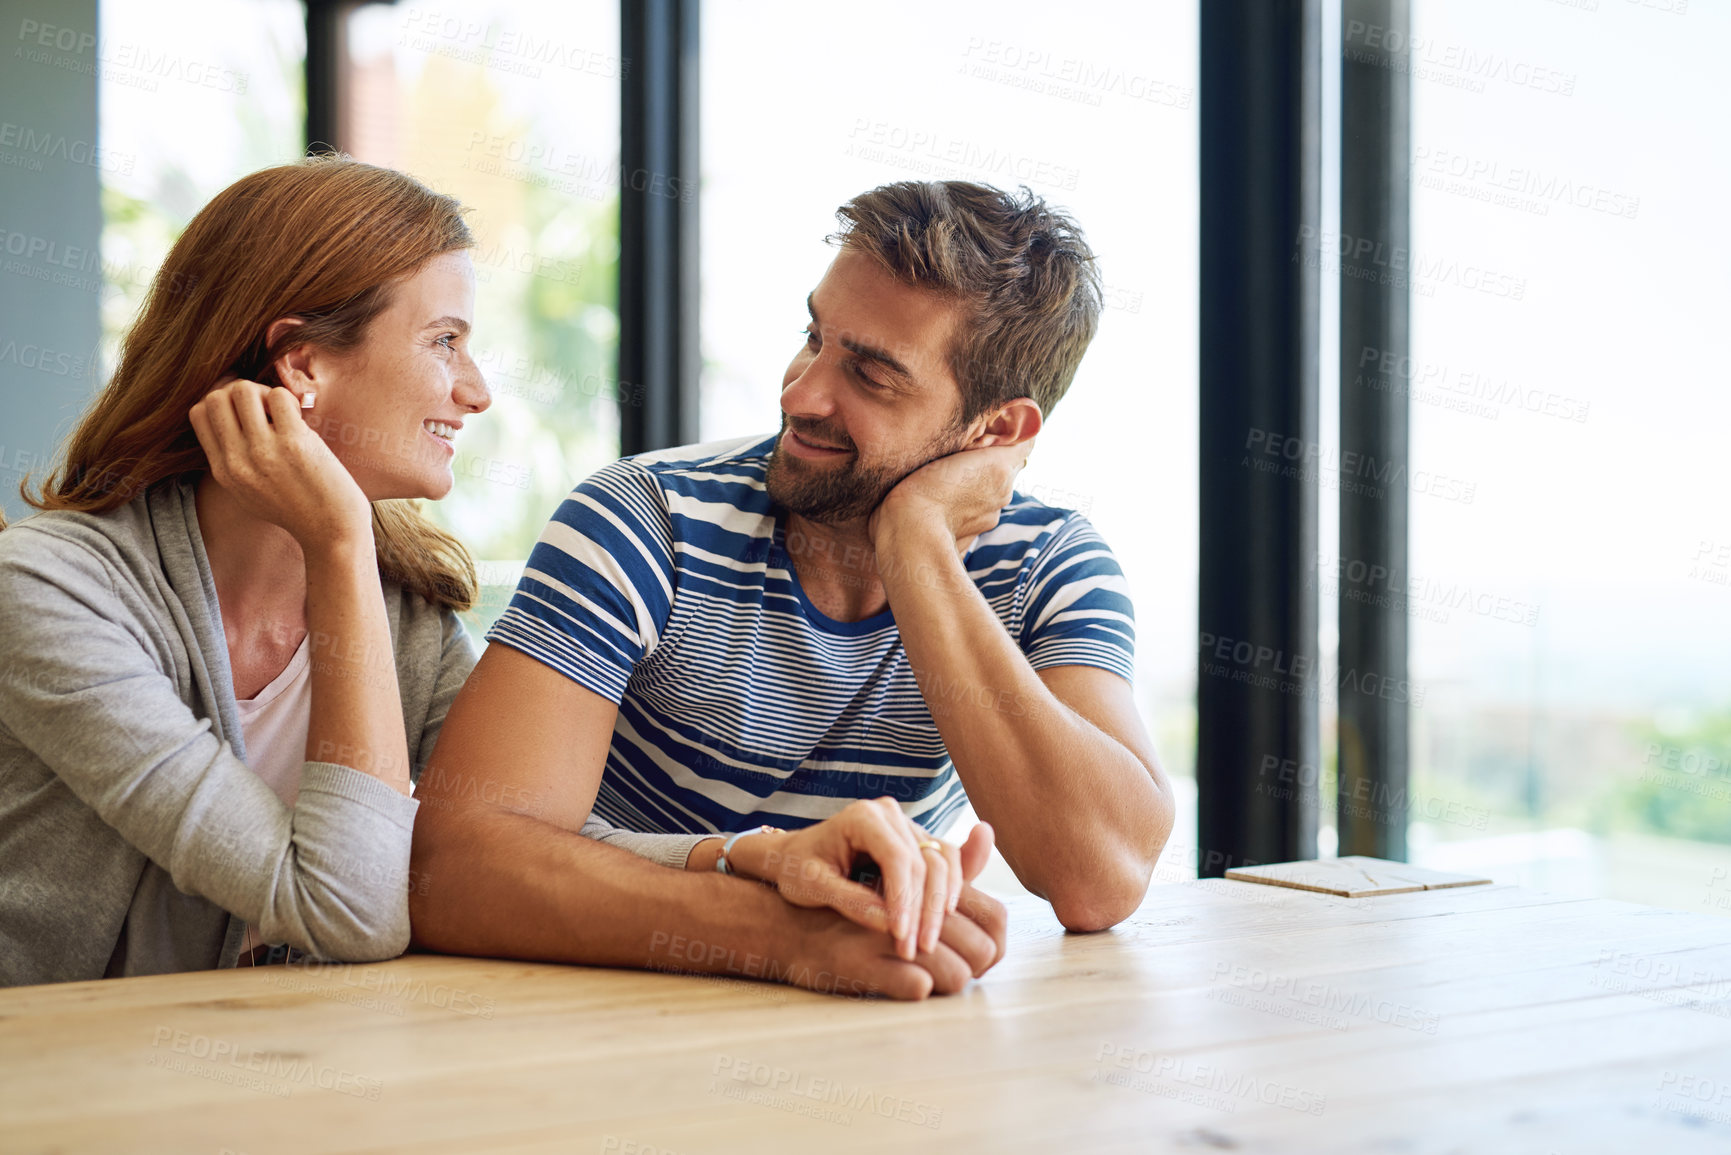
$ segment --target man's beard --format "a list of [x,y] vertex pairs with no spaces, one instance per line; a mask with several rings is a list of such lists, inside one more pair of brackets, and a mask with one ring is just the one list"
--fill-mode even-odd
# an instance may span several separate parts
[[[845,435],[813,425],[795,426],[795,430],[825,444],[850,450],[854,454],[842,467],[823,468],[785,453],[779,436],[771,455],[765,481],[769,496],[777,503],[817,524],[834,525],[867,518],[898,483],[927,463],[961,449],[962,426],[951,423],[919,451],[902,460],[871,466],[862,465],[856,446]],[[785,436],[789,420],[783,415],[781,436]]]

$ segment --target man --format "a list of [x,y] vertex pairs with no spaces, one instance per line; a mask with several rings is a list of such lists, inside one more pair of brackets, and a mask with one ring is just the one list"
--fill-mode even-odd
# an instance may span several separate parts
[[[1092,338],[1101,306],[1092,256],[1074,224],[1036,199],[961,182],[903,182],[871,191],[841,208],[840,253],[809,299],[805,342],[785,374],[780,435],[641,455],[603,469],[565,500],[534,551],[516,595],[455,706],[421,785],[412,914],[418,942],[437,950],[682,969],[753,971],[824,989],[868,987],[904,997],[956,989],[1003,953],[1002,908],[970,887],[995,838],[1018,877],[1073,930],[1109,928],[1139,905],[1172,821],[1171,793],[1132,701],[1132,612],[1116,561],[1083,517],[1013,495],[1011,484]],[[985,821],[960,850],[930,838],[968,801]],[[882,895],[847,876],[862,853],[883,871]],[[770,882],[780,894],[716,875],[717,868]]]

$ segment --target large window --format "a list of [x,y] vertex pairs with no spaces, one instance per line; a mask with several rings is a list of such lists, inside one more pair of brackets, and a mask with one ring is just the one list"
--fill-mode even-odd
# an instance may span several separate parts
[[[463,431],[452,495],[427,509],[482,558],[483,600],[469,622],[479,632],[500,610],[544,521],[573,483],[618,454],[615,374],[619,80],[617,8],[607,4],[568,5],[511,0],[443,9],[377,4],[357,6],[345,22],[341,85],[345,113],[336,142],[356,158],[402,169],[464,202],[477,242],[477,359],[495,395],[492,410]],[[295,0],[203,0],[180,9],[185,20],[166,30],[157,6],[134,0],[102,4],[101,94],[104,197],[104,328],[108,365],[168,247],[203,203],[240,176],[268,165],[292,162],[304,153],[305,11]]]
[[1502,880],[1731,913],[1724,868],[1731,832],[1731,537],[1719,440],[1731,421],[1731,397],[1717,372],[1731,234],[1714,226],[1730,167],[1713,112],[1725,104],[1721,49],[1731,35],[1731,8],[1679,0],[1501,4],[1414,0],[1412,363],[1394,367],[1393,384],[1411,392],[1414,477],[1457,478],[1460,484],[1412,492],[1412,675],[1423,696],[1414,713],[1415,790],[1411,832],[1415,861],[1486,869]]
[[144,0],[103,0],[95,55],[99,92],[103,224],[102,273],[103,381],[112,373],[119,340],[129,328],[168,249],[193,216],[215,194],[249,171],[294,160],[303,154],[304,12],[298,0],[186,0],[176,6],[173,24],[164,21],[161,6]]
[[[1197,537],[1196,310],[1196,11],[1191,1],[1070,7],[1059,20],[1045,2],[956,7],[900,0],[861,11],[798,3],[706,4],[703,15],[703,435],[714,439],[774,431],[780,383],[806,321],[804,299],[835,253],[822,239],[836,228],[834,209],[855,193],[900,179],[961,178],[1032,190],[1074,213],[1100,258],[1107,306],[1098,336],[1037,446],[1022,487],[1044,501],[1085,511],[1111,544],[1131,580],[1137,612],[1138,697],[1165,764],[1189,799],[1193,762]],[[1170,869],[1182,873],[1191,862],[1194,820],[1185,812],[1174,835]]]
[[[1323,442],[1334,439],[1336,355],[1409,397],[1412,419],[1410,572],[1373,577],[1411,613],[1413,760],[1410,843],[1414,859],[1557,888],[1731,914],[1731,666],[1731,520],[1719,507],[1717,433],[1731,417],[1731,397],[1710,374],[1731,236],[1710,227],[1730,164],[1706,113],[1723,102],[1713,46],[1731,38],[1731,10],[1684,0],[1413,0],[1412,246],[1400,259],[1412,288],[1412,356],[1333,348],[1338,318],[1324,280]],[[702,437],[748,436],[775,428],[780,378],[805,320],[803,298],[832,258],[836,205],[892,179],[957,177],[1031,189],[1075,214],[1101,258],[1107,305],[1099,335],[1024,476],[1024,490],[1091,517],[1129,573],[1138,611],[1138,699],[1185,805],[1160,878],[1192,871],[1197,492],[1197,15],[1194,0],[1053,9],[1031,0],[958,8],[894,0],[861,14],[780,0],[703,7]],[[571,484],[615,456],[620,76],[618,7],[496,0],[450,7],[361,4],[344,23],[340,142],[357,157],[405,169],[470,206],[480,284],[476,352],[496,396],[493,411],[464,431],[455,493],[432,511],[489,562],[477,630],[498,611],[545,519]],[[304,9],[292,0],[190,0],[170,30],[143,0],[111,0],[101,6],[102,309],[108,361],[169,244],[208,197],[244,173],[302,153]],[[1337,557],[1334,493],[1324,485],[1320,578],[1324,667],[1334,654],[1334,600],[1356,577]],[[1324,225],[1333,217],[1339,62],[1325,64]],[[1325,0],[1329,46],[1340,43],[1341,7]],[[1323,703],[1324,751],[1334,747],[1332,700]]]
[[483,559],[484,600],[469,624],[479,631],[501,611],[527,554],[553,510],[572,485],[619,454],[616,365],[620,74],[618,11],[613,4],[566,5],[542,0],[502,0],[456,6],[366,5],[348,20],[344,142],[356,158],[403,169],[469,206],[478,280],[474,353],[494,395],[493,408],[465,429],[457,451],[454,493],[428,509]]

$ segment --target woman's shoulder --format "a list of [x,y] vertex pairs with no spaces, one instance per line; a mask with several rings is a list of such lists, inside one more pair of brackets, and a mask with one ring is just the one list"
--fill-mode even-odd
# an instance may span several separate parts
[[158,552],[155,536],[143,496],[115,509],[99,513],[64,510],[42,511],[7,525],[0,533],[0,571],[99,572],[128,568],[140,557],[154,558]]
[[49,645],[63,649],[82,644],[75,623],[90,621],[124,624],[169,614],[162,602],[174,596],[163,572],[154,535],[146,512],[129,504],[105,513],[50,511],[38,513],[0,530],[0,635],[0,651],[15,659],[18,646],[27,649]]
[[[460,686],[479,659],[476,647],[456,610],[434,603],[397,582],[385,578],[383,587],[401,694],[405,703],[406,717],[421,717],[425,706],[439,694],[441,686]],[[412,746],[420,740],[411,733]]]
[[442,651],[453,637],[467,636],[459,614],[452,609],[429,600],[400,581],[381,575],[381,582],[393,639],[399,652],[412,648],[429,649],[435,652]]

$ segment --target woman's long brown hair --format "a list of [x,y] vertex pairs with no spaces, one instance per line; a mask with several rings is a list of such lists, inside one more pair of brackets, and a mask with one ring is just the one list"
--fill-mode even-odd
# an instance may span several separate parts
[[[363,339],[368,324],[388,306],[394,284],[439,254],[473,244],[458,203],[401,173],[339,157],[317,157],[251,174],[221,192],[195,216],[167,256],[124,343],[116,373],[73,431],[60,466],[24,499],[39,509],[102,513],[121,506],[158,480],[202,474],[208,465],[188,418],[189,409],[227,374],[275,384],[274,361],[292,347],[352,348]],[[440,606],[466,610],[477,596],[474,562],[460,542],[425,518],[414,501],[375,501],[373,527],[380,572]],[[273,347],[265,341],[270,324],[283,316],[304,319]]]

